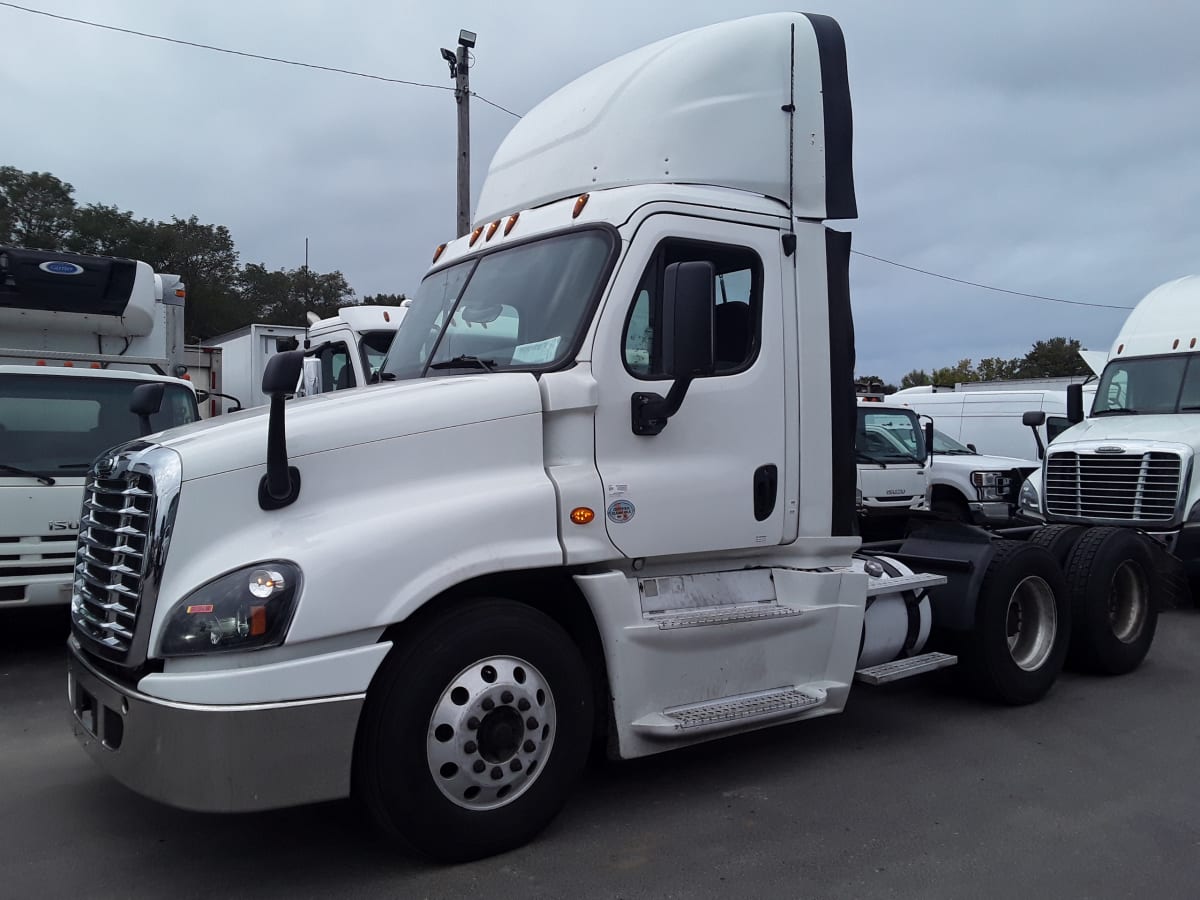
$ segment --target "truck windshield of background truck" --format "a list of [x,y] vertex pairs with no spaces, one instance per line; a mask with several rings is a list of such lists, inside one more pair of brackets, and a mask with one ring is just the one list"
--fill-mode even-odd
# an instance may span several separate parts
[[556,367],[573,354],[585,330],[614,250],[613,236],[605,229],[591,228],[497,250],[432,273],[422,283],[396,335],[381,372],[382,380],[400,380],[465,371],[495,370],[540,370]]
[[934,431],[932,452],[935,454],[956,455],[977,455],[971,449],[956,440],[937,430]]
[[889,464],[924,463],[926,458],[924,435],[916,414],[908,411],[859,407],[855,449],[860,461]]
[[1111,360],[1105,368],[1095,396],[1092,411],[1093,416],[1131,414],[1171,414],[1181,412],[1200,412],[1200,360],[1197,354],[1146,357]]
[[[38,474],[59,477],[85,473],[93,460],[104,450],[141,436],[138,417],[129,411],[130,395],[134,387],[148,382],[140,380],[15,374],[0,374],[0,462]],[[199,418],[195,396],[183,386],[166,384],[161,410],[150,418],[152,430],[158,431],[195,421]]]

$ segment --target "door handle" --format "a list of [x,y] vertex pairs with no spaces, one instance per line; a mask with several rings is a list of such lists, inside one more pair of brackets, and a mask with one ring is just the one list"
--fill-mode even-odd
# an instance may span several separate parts
[[754,513],[757,521],[763,521],[771,516],[776,504],[778,485],[778,470],[775,464],[762,465],[755,471],[753,481],[753,491]]

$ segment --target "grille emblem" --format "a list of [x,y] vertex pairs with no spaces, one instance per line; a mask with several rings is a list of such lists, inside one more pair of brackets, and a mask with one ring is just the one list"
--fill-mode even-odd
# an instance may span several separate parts
[[1096,448],[1095,452],[1099,454],[1121,454],[1125,452],[1125,448],[1119,446],[1107,445],[1105,446],[1101,446]]

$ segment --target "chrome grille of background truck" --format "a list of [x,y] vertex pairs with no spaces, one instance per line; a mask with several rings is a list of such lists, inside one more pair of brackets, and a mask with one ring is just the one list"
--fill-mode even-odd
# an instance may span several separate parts
[[1059,518],[1144,525],[1169,524],[1177,518],[1180,489],[1183,478],[1183,460],[1177,452],[1151,451],[1119,455],[1064,451],[1050,454],[1046,466],[1046,508],[1050,515]]

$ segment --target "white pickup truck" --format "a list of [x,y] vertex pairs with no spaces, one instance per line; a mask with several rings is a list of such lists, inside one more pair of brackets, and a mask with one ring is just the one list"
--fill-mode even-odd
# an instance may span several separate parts
[[[96,562],[82,552],[73,603],[68,698],[78,739],[97,763],[130,788],[179,807],[213,811],[262,809],[355,795],[397,842],[443,860],[467,860],[527,842],[555,816],[596,742],[617,758],[643,757],[731,734],[842,712],[855,682],[874,684],[955,664],[978,692],[1003,703],[1032,703],[1052,688],[1073,637],[1070,583],[1049,550],[954,523],[909,540],[896,554],[862,554],[855,530],[855,396],[848,237],[823,222],[855,217],[849,89],[842,32],[827,16],[780,13],[725,23],[668,38],[599,67],[545,100],[516,125],[492,160],[471,233],[440,247],[389,350],[378,384],[285,402],[302,370],[303,351],[277,354],[263,375],[270,406],[127,445],[91,473],[84,531],[100,541],[121,540]],[[150,550],[135,560],[120,549],[131,532]],[[92,621],[127,621],[118,635]]]

